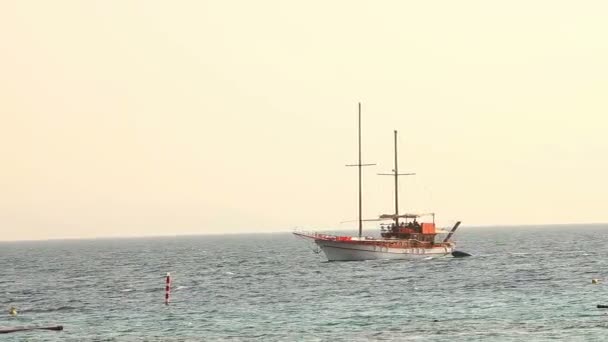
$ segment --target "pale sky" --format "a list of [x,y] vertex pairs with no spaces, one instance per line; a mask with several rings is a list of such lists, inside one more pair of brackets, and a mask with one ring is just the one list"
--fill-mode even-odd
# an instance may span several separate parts
[[442,226],[462,219],[464,225],[492,225],[607,222],[608,170],[608,1],[488,1],[131,1],[38,1],[0,1],[0,240],[275,231],[288,231],[295,227],[310,229],[349,229],[357,225],[339,222],[357,219],[357,171],[343,166],[357,161],[357,101],[363,104],[363,161],[379,164],[364,170],[364,213],[369,218],[393,211],[392,179],[375,175],[392,170],[392,130],[399,130],[400,170],[419,174],[401,180],[401,211],[433,211]]

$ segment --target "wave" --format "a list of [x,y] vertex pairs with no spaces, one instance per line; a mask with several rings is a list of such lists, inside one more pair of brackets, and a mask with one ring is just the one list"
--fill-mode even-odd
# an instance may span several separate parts
[[53,308],[25,308],[20,310],[20,312],[37,313],[45,313],[63,311],[71,311],[79,309],[79,308],[71,306],[59,306],[61,307]]

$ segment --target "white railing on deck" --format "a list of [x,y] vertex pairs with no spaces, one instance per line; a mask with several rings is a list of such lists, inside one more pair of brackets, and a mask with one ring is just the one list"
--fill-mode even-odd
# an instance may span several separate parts
[[294,231],[294,233],[300,235],[313,238],[327,240],[335,240],[339,237],[338,236],[308,231]]
[[306,231],[294,231],[295,234],[310,238],[326,240],[333,241],[356,241],[377,240],[373,237],[369,236],[365,236],[360,238],[355,236],[342,236],[326,234],[316,232]]

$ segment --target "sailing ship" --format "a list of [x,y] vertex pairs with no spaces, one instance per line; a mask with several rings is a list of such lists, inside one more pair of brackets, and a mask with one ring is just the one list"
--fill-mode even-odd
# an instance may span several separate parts
[[[361,104],[359,103],[358,140],[358,163],[350,166],[358,166],[359,204],[359,225],[358,236],[344,236],[324,234],[315,232],[305,232],[299,231],[292,233],[299,237],[312,240],[324,253],[329,261],[352,261],[382,259],[407,259],[449,255],[455,250],[455,244],[452,240],[453,235],[460,225],[459,220],[449,232],[435,228],[435,213],[425,214],[399,213],[398,180],[400,176],[416,175],[412,173],[398,173],[397,130],[394,131],[394,166],[392,173],[379,175],[388,175],[394,177],[395,194],[395,212],[391,214],[383,214],[376,219],[364,220],[362,216],[362,167],[376,164],[363,164],[361,157]],[[380,237],[363,236],[363,221],[389,221],[380,225]],[[435,242],[438,233],[448,233],[441,242]]]

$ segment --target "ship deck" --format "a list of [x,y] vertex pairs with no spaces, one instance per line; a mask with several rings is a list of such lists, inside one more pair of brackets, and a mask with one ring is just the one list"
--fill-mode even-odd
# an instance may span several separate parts
[[420,248],[449,247],[453,245],[451,242],[427,242],[414,239],[386,238],[365,237],[347,236],[342,236],[318,233],[316,232],[293,232],[293,234],[300,237],[307,238],[317,241],[329,241],[354,245],[369,245],[386,247],[391,248],[409,248],[413,247]]

